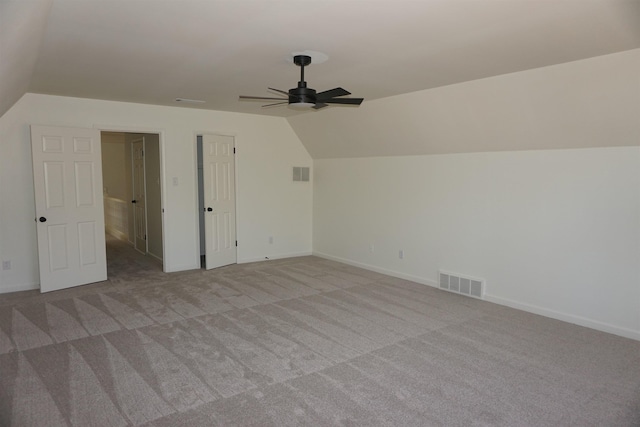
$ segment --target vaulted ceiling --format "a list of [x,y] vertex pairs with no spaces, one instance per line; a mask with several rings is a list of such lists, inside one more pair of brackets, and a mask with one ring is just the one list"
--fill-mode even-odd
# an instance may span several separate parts
[[[640,0],[631,0],[131,0],[0,0],[0,116],[26,92],[286,117],[313,158],[425,154],[526,149],[568,148],[640,144],[640,127],[636,119],[640,85],[636,84],[640,69]],[[329,59],[308,66],[305,75],[310,87],[321,91],[341,86],[366,100],[361,107],[335,106],[303,112],[284,106],[262,108],[263,102],[239,101],[238,95],[279,96],[267,87],[287,90],[296,86],[300,70],[292,62],[293,53],[318,52]],[[595,60],[616,53],[616,61],[584,68],[572,68],[571,64]],[[176,98],[202,100],[199,104],[176,103]],[[497,86],[490,81],[494,77],[502,82]],[[543,71],[560,63],[550,72]]]
[[187,107],[282,116],[301,114],[287,107],[262,108],[260,102],[238,101],[238,95],[276,96],[266,88],[294,88],[299,76],[299,69],[289,61],[293,52],[316,51],[328,55],[327,62],[311,65],[306,71],[306,81],[319,91],[341,86],[367,101],[441,86],[612,53],[640,47],[640,1],[634,0],[315,0],[231,1],[221,0],[146,1],[130,0],[89,1],[67,0],[0,0],[1,62],[0,90],[2,114],[25,92],[176,106],[175,98],[188,98],[206,101]]

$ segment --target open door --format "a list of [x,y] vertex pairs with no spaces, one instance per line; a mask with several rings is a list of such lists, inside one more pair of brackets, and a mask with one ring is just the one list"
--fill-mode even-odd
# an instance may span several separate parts
[[31,133],[37,232],[41,293],[107,280],[107,275],[102,186],[102,175],[100,131],[95,129],[31,126]]
[[203,135],[202,139],[203,151],[203,157],[205,228],[205,239],[206,243],[205,264],[206,269],[210,269],[237,263],[236,238],[235,171],[234,146],[234,137],[219,135]]
[[144,254],[148,252],[147,243],[146,181],[144,154],[145,143],[144,138],[135,140],[131,142],[132,157],[132,174],[133,196],[132,202],[134,210],[134,245],[135,249]]

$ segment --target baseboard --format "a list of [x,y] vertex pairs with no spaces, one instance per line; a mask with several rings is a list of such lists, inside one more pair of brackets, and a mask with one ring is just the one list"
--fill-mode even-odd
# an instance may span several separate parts
[[198,264],[186,264],[174,266],[172,265],[163,264],[164,270],[162,270],[166,273],[172,273],[192,270],[201,269],[201,265],[198,261]]
[[148,255],[162,263],[163,263],[163,258],[156,255],[150,252],[147,252],[147,256]]
[[307,256],[311,256],[313,252],[296,252],[294,253],[276,254],[263,257],[246,258],[238,259],[237,263],[240,264],[256,262],[272,260],[298,257]]
[[32,290],[39,290],[40,288],[40,284],[38,283],[33,283],[29,284],[23,284],[4,286],[0,287],[0,294],[15,292],[27,291]]
[[423,277],[415,276],[396,271],[383,268],[339,257],[333,256],[325,253],[313,251],[313,255],[322,258],[343,263],[390,276],[434,287],[438,287],[437,282]]
[[[247,258],[238,258],[236,262],[237,264],[241,264],[271,260],[280,259],[299,257],[304,256],[309,256],[313,254],[310,252],[297,252],[293,253],[290,253],[271,255],[267,257]],[[192,265],[186,266],[177,266],[177,267],[165,265],[165,272],[169,273],[172,272],[176,272],[188,270],[199,269],[201,268],[200,263],[196,266]],[[199,261],[200,256],[198,256]]]
[[[489,294],[483,294],[483,300],[497,304],[559,320],[600,331],[640,341],[640,332],[625,328],[593,320],[579,316],[572,315],[527,304],[500,297],[493,296]],[[431,286],[440,289],[436,281],[391,270],[319,252],[314,251],[313,255],[323,258],[362,268],[368,270],[395,277]]]
[[528,312],[578,325],[624,337],[640,341],[640,332],[598,321],[582,317],[556,311],[508,299],[485,294],[484,300]]

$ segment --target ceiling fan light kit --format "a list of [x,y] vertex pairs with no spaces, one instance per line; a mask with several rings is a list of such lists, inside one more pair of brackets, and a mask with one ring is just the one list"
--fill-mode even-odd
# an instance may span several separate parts
[[307,87],[307,83],[304,78],[304,70],[306,66],[310,65],[312,60],[311,56],[302,54],[292,56],[294,64],[300,67],[300,80],[295,88],[289,89],[288,91],[272,88],[268,89],[287,96],[286,98],[240,96],[238,99],[262,101],[266,100],[271,101],[280,101],[264,105],[262,107],[268,107],[288,104],[288,106],[297,109],[319,109],[328,106],[329,104],[350,105],[360,105],[364,98],[337,98],[352,94],[341,87],[317,93],[314,89]]
[[315,106],[316,105],[315,103],[307,102],[289,102],[289,107],[293,108],[294,109],[299,109],[301,110],[311,108]]

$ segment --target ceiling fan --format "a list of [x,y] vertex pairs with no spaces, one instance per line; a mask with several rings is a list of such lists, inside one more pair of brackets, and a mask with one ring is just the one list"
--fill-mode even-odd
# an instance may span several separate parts
[[243,100],[270,101],[279,101],[263,105],[263,107],[268,107],[286,104],[296,108],[310,108],[319,109],[328,106],[329,104],[360,105],[364,98],[339,98],[343,96],[350,95],[351,93],[340,87],[317,93],[314,89],[308,88],[304,78],[304,67],[311,64],[311,57],[307,55],[295,55],[293,58],[293,63],[300,67],[301,73],[300,80],[296,88],[289,89],[289,92],[283,90],[272,88],[267,89],[286,95],[286,97],[270,97],[240,96],[239,99]]

